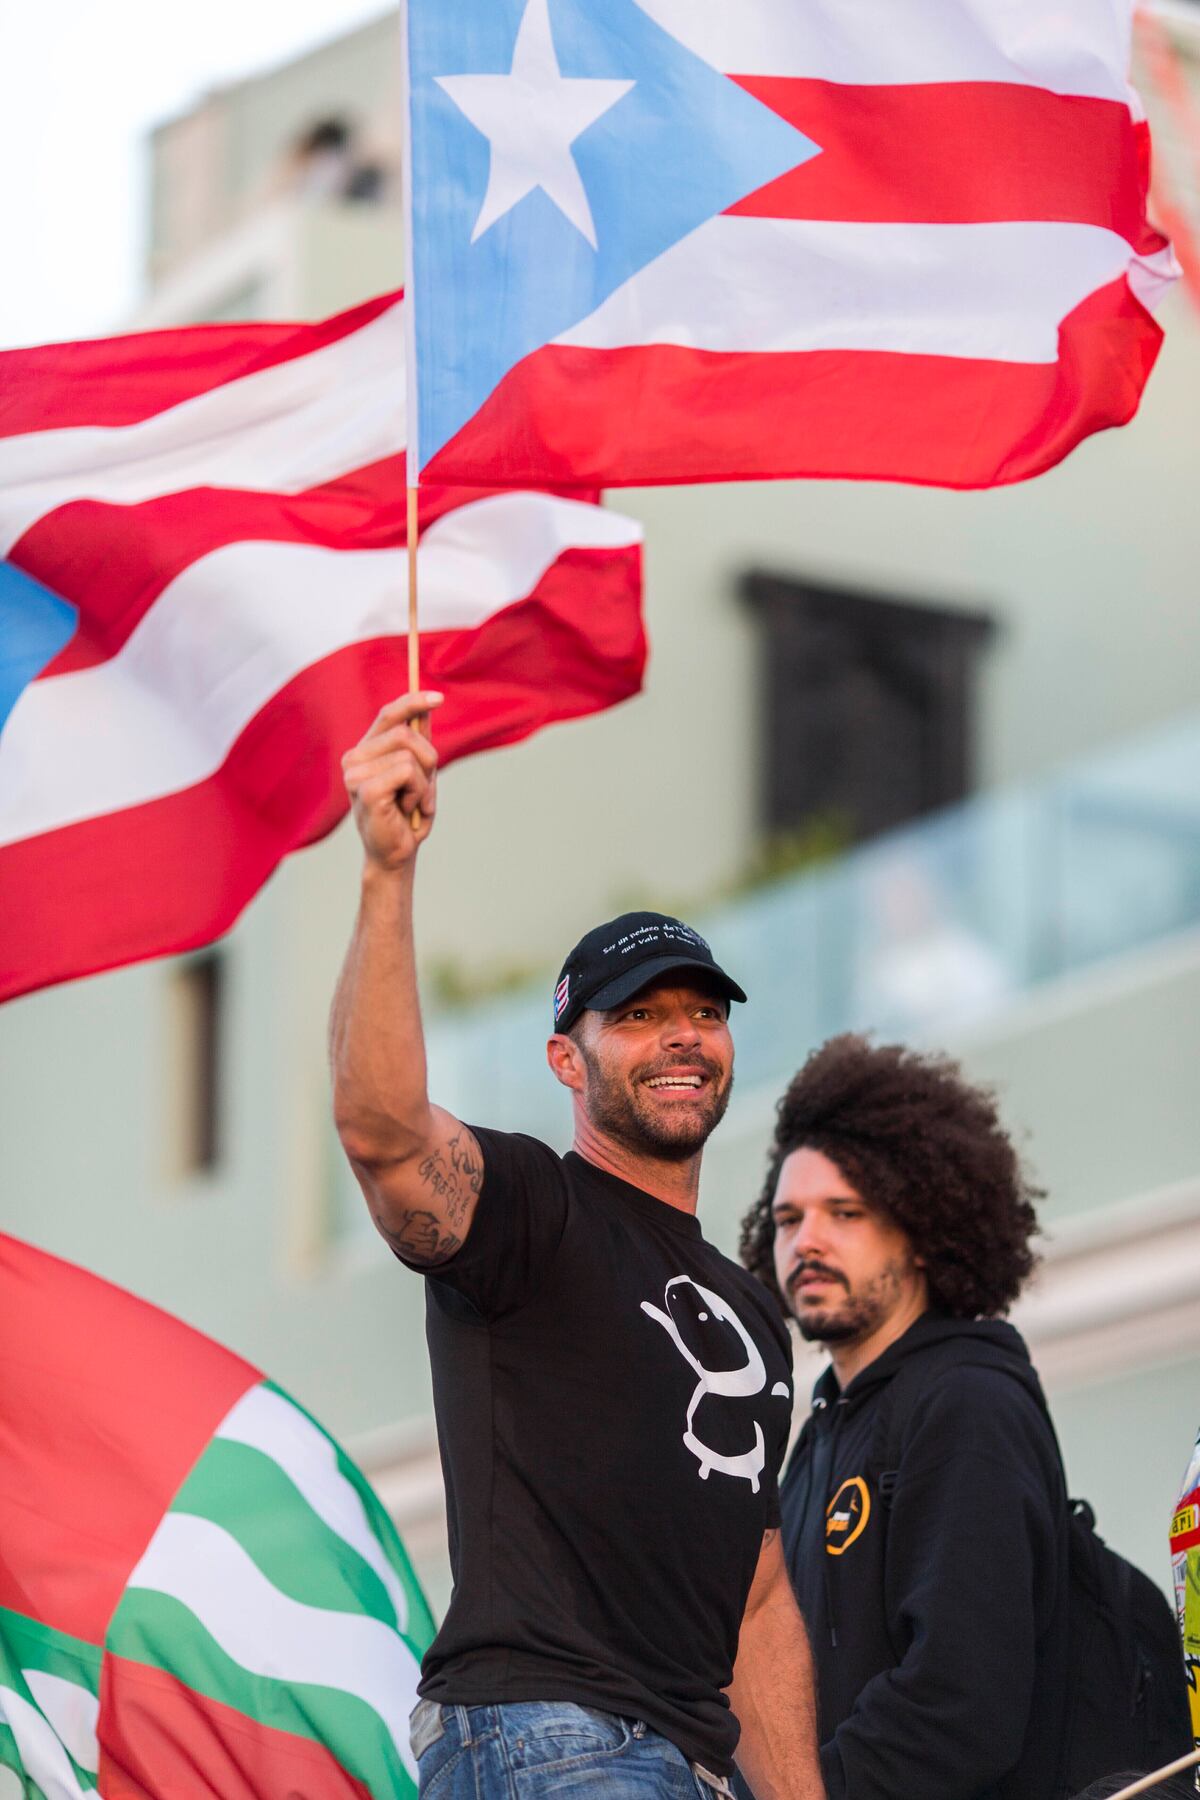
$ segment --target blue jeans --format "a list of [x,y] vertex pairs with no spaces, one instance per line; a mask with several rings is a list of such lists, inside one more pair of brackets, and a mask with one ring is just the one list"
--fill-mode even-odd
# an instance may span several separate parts
[[411,1716],[412,1747],[419,1766],[421,1800],[537,1800],[564,1795],[610,1800],[707,1800],[733,1792],[728,1784],[691,1766],[679,1749],[644,1723],[568,1702],[546,1701],[489,1706],[441,1706],[422,1699]]

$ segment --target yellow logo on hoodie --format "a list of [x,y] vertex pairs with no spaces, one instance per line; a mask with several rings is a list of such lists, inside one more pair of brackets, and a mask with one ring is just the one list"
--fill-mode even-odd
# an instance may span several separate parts
[[839,1557],[860,1537],[868,1522],[871,1510],[871,1498],[865,1479],[861,1477],[850,1477],[842,1483],[827,1507],[826,1540],[827,1553]]

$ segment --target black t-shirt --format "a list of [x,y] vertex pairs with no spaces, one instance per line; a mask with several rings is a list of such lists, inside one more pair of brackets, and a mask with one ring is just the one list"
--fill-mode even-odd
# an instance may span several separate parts
[[529,1137],[477,1130],[486,1173],[467,1243],[451,1261],[427,1271],[427,1328],[447,1503],[454,1591],[445,1621],[425,1659],[420,1693],[447,1705],[566,1699],[643,1720],[715,1772],[728,1772],[739,1732],[722,1691],[731,1678],[741,1618],[765,1531],[779,1523],[777,1479],[791,1420],[790,1342],[762,1285],[703,1240],[698,1220],[570,1154],[563,1158]]

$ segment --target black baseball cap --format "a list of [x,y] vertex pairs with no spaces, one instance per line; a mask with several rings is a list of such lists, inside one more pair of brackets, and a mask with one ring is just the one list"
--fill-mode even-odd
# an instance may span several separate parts
[[658,978],[677,970],[701,971],[714,990],[729,1001],[745,1002],[746,994],[717,964],[709,946],[699,934],[676,918],[652,912],[630,912],[588,931],[565,959],[553,996],[554,1031],[566,1032],[585,1009],[603,1010],[619,1005]]

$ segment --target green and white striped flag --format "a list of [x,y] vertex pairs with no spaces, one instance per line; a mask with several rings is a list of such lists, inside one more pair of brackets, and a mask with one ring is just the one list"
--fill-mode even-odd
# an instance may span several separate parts
[[388,1800],[417,1791],[407,1732],[421,1654],[433,1636],[433,1621],[392,1524],[365,1480],[331,1438],[297,1404],[249,1365],[167,1315],[77,1268],[0,1234],[0,1749],[0,1800],[72,1800],[97,1792],[106,1800]]

